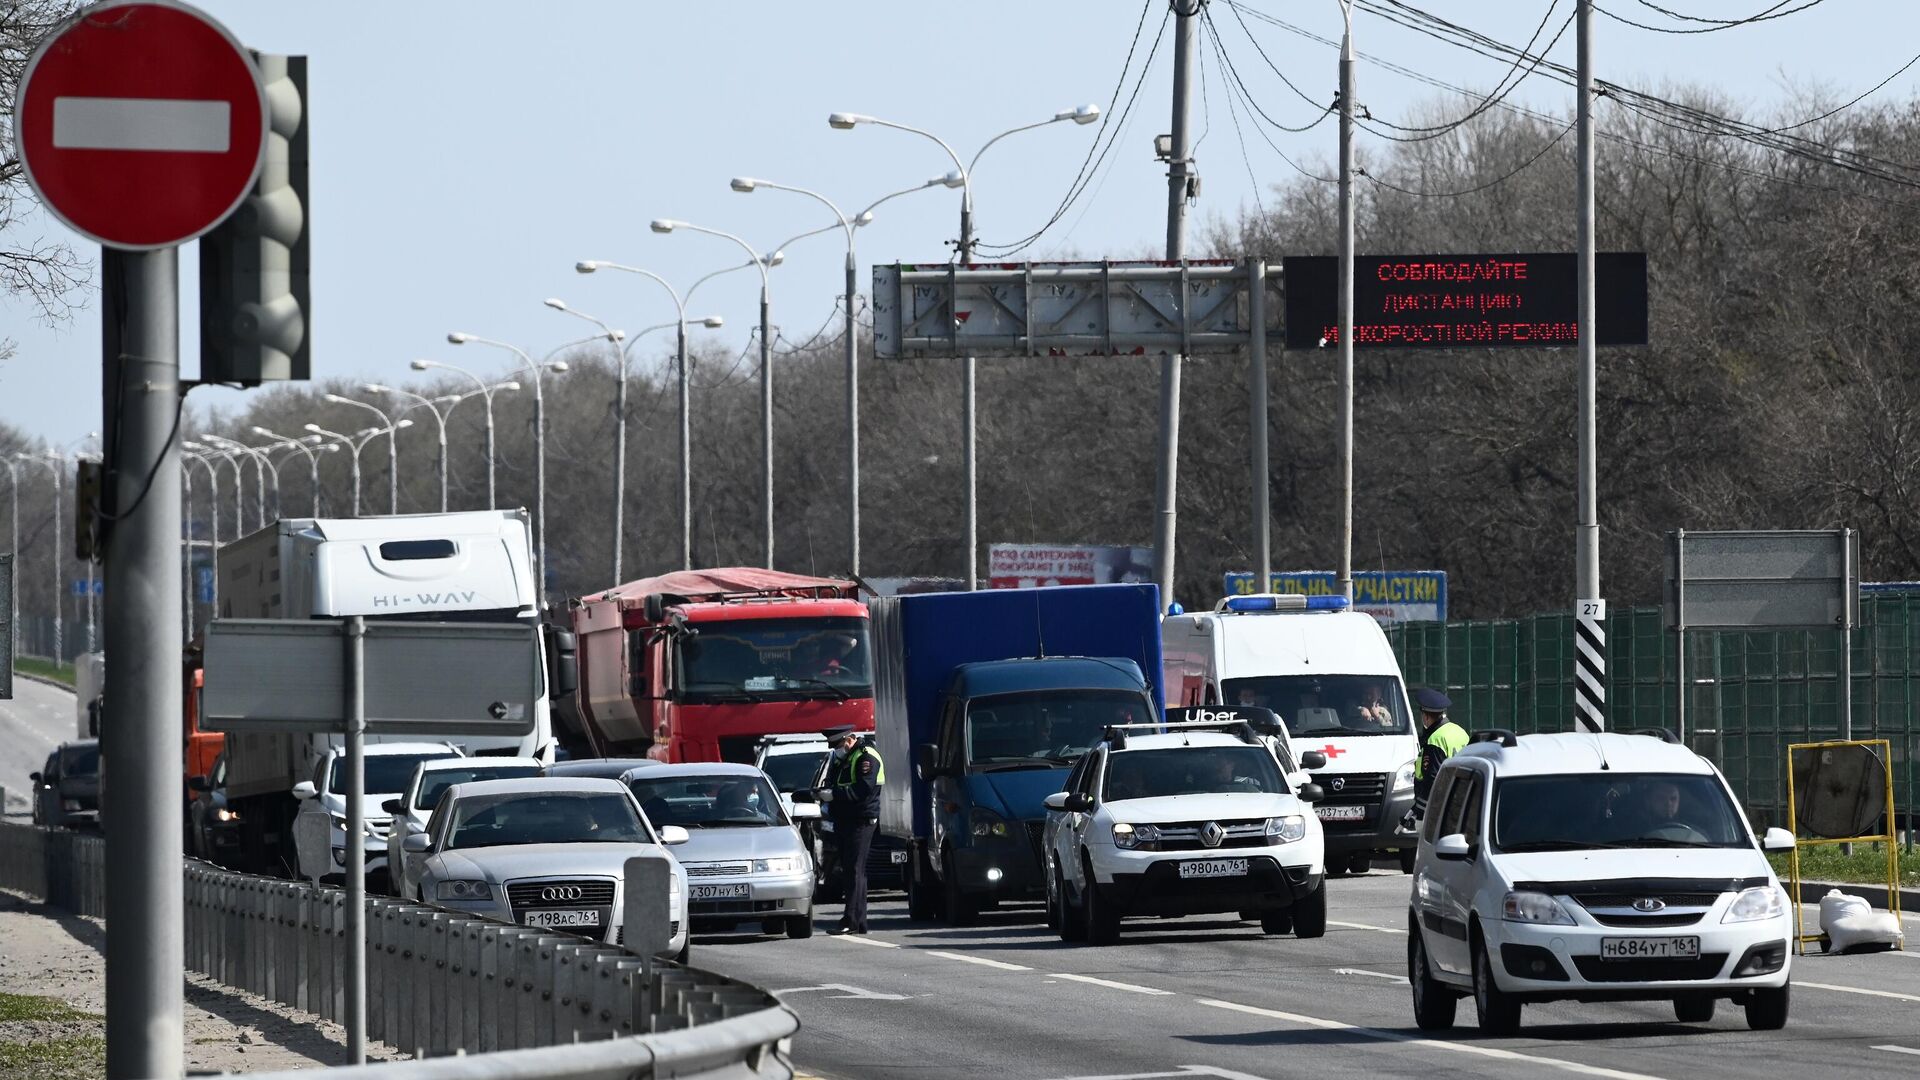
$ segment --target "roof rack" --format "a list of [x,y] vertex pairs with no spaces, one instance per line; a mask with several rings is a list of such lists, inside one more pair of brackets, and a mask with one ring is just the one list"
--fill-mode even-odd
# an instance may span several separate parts
[[1214,731],[1232,735],[1246,743],[1259,745],[1259,736],[1254,727],[1245,720],[1194,722],[1157,722],[1107,725],[1103,733],[1103,741],[1109,742],[1116,749],[1124,748],[1128,731],[1146,734],[1161,734],[1182,731]]
[[1684,745],[1684,741],[1671,729],[1664,727],[1647,727],[1632,730],[1626,733],[1631,734],[1658,738],[1665,743],[1677,745]]
[[1497,728],[1487,728],[1471,732],[1469,736],[1469,743],[1475,743],[1498,742],[1503,748],[1512,748],[1517,747],[1517,734],[1509,729]]

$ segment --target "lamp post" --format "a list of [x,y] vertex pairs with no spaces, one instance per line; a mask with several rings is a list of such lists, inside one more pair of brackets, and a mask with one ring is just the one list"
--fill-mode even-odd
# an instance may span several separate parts
[[401,419],[387,428],[373,427],[363,429],[351,436],[319,427],[311,423],[303,425],[303,429],[311,433],[335,440],[345,445],[351,453],[351,474],[352,516],[360,516],[361,473],[359,459],[359,452],[375,438],[383,434],[391,436],[398,429],[412,426],[411,419]]
[[[989,147],[1009,135],[1065,121],[1085,125],[1098,119],[1101,111],[1094,104],[1059,111],[1051,118],[1008,129],[987,140],[965,166],[951,145],[928,131],[863,114],[835,112],[828,117],[829,126],[837,130],[849,130],[861,124],[892,128],[921,136],[936,143],[946,152],[958,172],[963,193],[957,256],[963,266],[971,265],[973,204],[971,182],[974,167]],[[969,354],[964,360],[963,379],[963,454],[966,479],[966,576],[969,590],[977,589],[977,479],[976,358]]]
[[391,394],[412,399],[416,404],[408,408],[424,406],[434,416],[437,425],[438,441],[437,469],[439,485],[439,511],[445,513],[448,508],[446,417],[436,403],[453,400],[448,398],[431,399],[412,392],[374,383],[366,383],[360,388],[366,392],[377,394]]
[[40,455],[17,451],[13,456],[17,459],[36,462],[48,466],[52,473],[55,498],[55,510],[53,518],[53,541],[50,558],[51,582],[53,589],[51,596],[54,624],[53,659],[56,665],[63,662],[63,635],[61,593],[62,586],[60,525],[63,515],[61,501],[63,460],[57,452],[49,448]]
[[594,324],[613,347],[617,378],[614,484],[614,497],[611,508],[612,526],[612,581],[617,584],[622,582],[622,559],[624,539],[624,477],[626,454],[626,430],[628,417],[626,367],[627,353],[620,343],[625,336],[624,331],[614,329],[598,318],[568,306],[562,299],[548,298],[543,302],[550,308]]
[[501,389],[518,391],[521,385],[516,381],[506,381],[490,384],[466,369],[439,361],[416,359],[410,365],[414,371],[426,371],[430,369],[441,369],[454,372],[474,382],[485,401],[485,437],[487,465],[487,505],[490,510],[497,506],[495,482],[495,432],[493,408],[493,391]]
[[[544,359],[537,364],[525,350],[508,343],[458,331],[447,334],[449,344],[459,345],[471,342],[504,349],[513,353],[519,358],[532,378],[534,389],[534,411],[536,454],[535,484],[536,518],[536,594],[539,607],[544,608],[546,595],[547,537],[545,526],[545,425],[542,368],[563,374],[568,368],[565,362]],[[558,346],[547,354],[549,358],[556,353],[570,347],[599,339],[599,334]]]
[[183,441],[182,445],[185,449],[197,452],[207,461],[212,474],[210,502],[210,511],[217,523],[218,508],[217,501],[218,463],[233,464],[236,486],[234,497],[234,535],[237,539],[244,531],[243,510],[244,506],[242,486],[243,474],[233,452],[212,447],[205,444],[191,441]]
[[[192,536],[192,464],[197,463],[208,471],[208,499],[210,515],[209,553],[217,553],[219,541],[217,498],[217,475],[213,463],[196,449],[198,445],[183,443],[184,448],[180,456],[183,473],[183,490],[186,501],[186,575],[189,579],[186,605],[188,612],[187,640],[191,641],[193,634],[192,550],[194,542]],[[217,574],[211,580],[212,590],[209,600],[210,612],[217,612]]]
[[297,440],[256,425],[249,429],[255,435],[273,440],[277,445],[298,449],[306,456],[310,469],[310,515],[316,518],[320,516],[320,488],[318,468],[318,452],[334,452],[338,450],[337,444],[325,442],[320,436],[311,434]]
[[264,450],[216,434],[202,433],[200,437],[204,442],[231,452],[236,455],[244,455],[254,461],[256,469],[257,488],[256,493],[256,528],[264,528],[268,519],[266,514],[268,477],[271,471],[274,494],[273,499],[276,515],[279,508],[279,479],[276,467],[271,464]]
[[322,396],[324,401],[337,404],[345,404],[363,409],[379,417],[386,426],[382,430],[389,438],[389,515],[398,515],[397,498],[397,430],[404,425],[396,424],[395,419],[382,410],[370,404],[339,395],[329,393]]
[[[10,518],[10,543],[8,551],[16,560],[15,572],[18,573],[18,482],[17,463],[9,457],[0,461],[8,471],[11,505]],[[10,656],[18,656],[19,646],[18,587],[9,592],[9,628]]]

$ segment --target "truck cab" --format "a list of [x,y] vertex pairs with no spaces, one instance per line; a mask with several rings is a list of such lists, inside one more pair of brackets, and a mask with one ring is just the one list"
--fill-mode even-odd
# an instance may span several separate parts
[[1313,806],[1324,831],[1328,872],[1366,872],[1375,855],[1392,855],[1409,872],[1418,838],[1412,812],[1417,736],[1400,669],[1385,635],[1371,616],[1349,610],[1344,597],[1263,594],[1225,598],[1213,611],[1169,616],[1162,624],[1165,695],[1167,706],[1240,705],[1273,709],[1286,726],[1294,753],[1320,752],[1328,763],[1311,774],[1326,795]]
[[1160,715],[1143,674],[1132,659],[1099,657],[1048,657],[977,662],[957,666],[937,702],[937,739],[916,749],[915,771],[929,786],[928,865],[939,890],[938,899],[950,924],[970,923],[981,908],[1000,901],[1040,899],[1047,893],[1041,835],[1046,823],[1045,798],[1060,790],[1069,772],[1111,725],[1156,723]]

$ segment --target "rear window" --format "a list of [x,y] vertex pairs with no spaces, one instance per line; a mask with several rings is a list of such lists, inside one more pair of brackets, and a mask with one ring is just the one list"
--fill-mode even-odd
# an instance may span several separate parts
[[404,561],[440,559],[453,557],[458,552],[453,541],[445,539],[431,539],[427,540],[393,541],[382,543],[379,548],[382,559],[389,561]]
[[432,810],[441,795],[449,786],[481,780],[521,779],[540,776],[540,769],[535,766],[477,766],[473,768],[452,768],[430,772],[424,775],[414,805],[415,810]]

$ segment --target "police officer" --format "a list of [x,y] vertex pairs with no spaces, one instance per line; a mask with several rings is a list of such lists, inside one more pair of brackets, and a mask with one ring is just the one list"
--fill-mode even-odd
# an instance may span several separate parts
[[1443,762],[1468,744],[1469,738],[1466,730],[1446,717],[1446,711],[1452,703],[1446,695],[1430,688],[1420,688],[1413,695],[1421,715],[1422,733],[1421,753],[1416,760],[1415,816],[1423,818],[1436,773]]
[[841,921],[831,932],[837,934],[866,934],[868,930],[866,917],[867,859],[880,814],[880,790],[885,781],[884,765],[877,751],[850,724],[822,732],[835,749],[835,758],[828,773],[832,786],[816,793],[825,804],[834,827],[845,905]]

